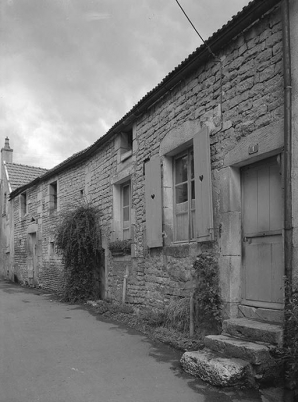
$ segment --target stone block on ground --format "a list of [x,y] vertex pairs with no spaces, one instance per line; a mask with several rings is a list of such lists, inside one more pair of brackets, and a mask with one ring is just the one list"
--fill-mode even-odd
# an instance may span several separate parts
[[240,359],[220,357],[208,349],[197,351],[184,353],[180,361],[184,371],[209,383],[216,386],[245,386],[254,385],[254,381],[250,364],[247,362]]

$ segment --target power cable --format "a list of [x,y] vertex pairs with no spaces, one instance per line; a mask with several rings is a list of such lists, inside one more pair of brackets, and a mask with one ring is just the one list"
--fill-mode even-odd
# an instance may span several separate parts
[[204,44],[208,49],[211,54],[212,54],[214,58],[218,60],[218,58],[213,52],[210,47],[203,38],[198,31],[190,19],[185,11],[181,5],[178,0],[175,0],[178,5],[185,16],[193,28]]
[[223,125],[223,119],[222,102],[223,104],[222,95],[222,62],[220,58],[216,56],[210,47],[200,34],[185,11],[181,5],[178,0],[175,0],[181,10],[191,25],[192,27],[200,38],[203,43],[207,48],[209,52],[215,59],[215,61],[219,63],[220,81],[220,111],[221,129]]

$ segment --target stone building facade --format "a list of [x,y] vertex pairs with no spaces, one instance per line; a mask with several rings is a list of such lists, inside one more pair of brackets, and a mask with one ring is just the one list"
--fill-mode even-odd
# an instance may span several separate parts
[[[202,252],[212,253],[218,261],[225,316],[234,317],[240,315],[252,316],[256,313],[265,319],[281,321],[283,305],[282,280],[284,273],[283,253],[284,225],[283,221],[284,155],[284,53],[281,3],[275,0],[259,1],[255,0],[234,18],[184,61],[136,105],[101,138],[88,148],[66,160],[43,175],[11,193],[14,233],[14,268],[22,282],[32,282],[53,290],[59,290],[63,284],[63,267],[55,246],[55,229],[61,212],[70,205],[87,200],[100,209],[105,258],[101,268],[101,297],[121,300],[126,285],[125,300],[133,305],[160,308],[167,304],[171,298],[189,296],[193,287],[193,263]],[[123,255],[111,252],[110,244],[118,240],[131,240],[131,253]],[[266,202],[262,196],[252,208],[245,203],[252,193],[268,187]],[[19,211],[22,194],[26,194],[28,212],[20,218]],[[253,266],[261,267],[264,256],[268,258],[264,277],[248,267]],[[296,7],[293,1],[292,26],[298,26]],[[259,296],[265,284],[271,289],[264,299]],[[297,60],[297,51],[292,44],[292,60]],[[255,228],[251,229],[250,222],[255,222]]]

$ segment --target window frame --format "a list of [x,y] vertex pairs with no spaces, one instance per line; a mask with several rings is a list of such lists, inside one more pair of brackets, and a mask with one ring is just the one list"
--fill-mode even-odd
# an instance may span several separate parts
[[53,212],[58,210],[58,181],[56,180],[49,184],[49,209],[52,213]]
[[111,241],[124,240],[123,229],[123,188],[129,184],[129,202],[128,206],[129,214],[129,223],[127,229],[129,226],[129,235],[124,237],[128,238],[126,239],[131,239],[133,234],[131,228],[133,223],[134,213],[133,215],[132,196],[132,187],[131,175],[122,175],[121,179],[112,183],[113,187],[113,216],[111,230],[112,234],[111,237]]
[[[131,239],[131,187],[131,180],[128,180],[120,185],[120,220],[121,234],[122,240],[126,240]],[[128,204],[124,204],[124,188],[125,188],[128,187]],[[124,221],[124,208],[128,210],[129,218],[127,221]],[[128,222],[128,227],[124,227],[124,222]],[[128,237],[125,236],[125,231],[129,232],[128,233]]]
[[[195,181],[194,168],[194,152],[193,145],[186,148],[172,157],[172,165],[173,173],[172,171],[173,189],[173,243],[179,243],[192,242],[196,241],[196,230],[195,223],[196,225],[195,212],[195,197],[196,196],[192,197],[196,185]],[[185,212],[177,212],[177,205],[183,203],[177,203],[177,196],[176,189],[181,186],[187,184],[187,203],[187,226],[188,224],[187,233],[187,238],[183,239],[179,239],[178,233],[178,229],[177,216],[181,215],[185,215]],[[177,165],[177,161],[181,159],[186,156],[187,158],[187,180],[178,182],[177,181],[176,173],[177,173],[176,167]]]
[[133,130],[132,127],[129,131],[123,132],[120,135],[120,158],[121,162],[123,162],[131,156],[132,156],[133,150]]

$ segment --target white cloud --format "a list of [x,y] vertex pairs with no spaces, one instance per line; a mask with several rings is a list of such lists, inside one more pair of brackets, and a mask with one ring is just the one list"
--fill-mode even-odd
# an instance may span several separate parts
[[[49,168],[88,146],[104,134],[135,104],[198,46],[201,42],[175,3],[158,0],[132,0],[128,1],[110,0],[22,0],[2,3],[0,54],[0,129],[3,145],[5,136],[9,136],[14,149],[14,160],[18,163],[31,164]],[[249,0],[200,0],[183,0],[182,4],[205,39],[245,5]]]

